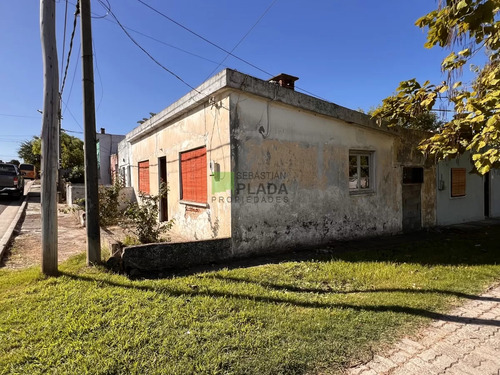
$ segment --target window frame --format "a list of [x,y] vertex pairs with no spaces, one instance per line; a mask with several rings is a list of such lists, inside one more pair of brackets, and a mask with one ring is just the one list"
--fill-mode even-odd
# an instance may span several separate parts
[[[142,194],[149,195],[150,193],[150,167],[150,163],[149,159],[147,160],[139,161],[138,164],[138,187],[139,193],[144,193]],[[141,184],[141,178],[142,174],[145,169],[147,169],[147,191],[144,191],[140,188],[144,187]],[[147,163],[147,167],[143,166],[141,168],[141,164],[144,164]]]
[[[349,150],[348,159],[348,179],[349,193],[354,195],[359,194],[365,194],[374,193],[375,191],[374,187],[375,183],[374,162],[374,151],[362,150]],[[360,186],[360,182],[361,178],[356,177],[356,187],[351,187],[351,157],[356,157],[356,172],[357,176],[361,176],[361,169],[363,166],[361,163],[361,157],[368,157],[368,162],[367,166],[368,170],[368,187],[364,188]]]
[[[467,182],[467,177],[466,168],[451,168],[450,173],[450,198],[460,198],[466,196]],[[454,189],[458,189],[458,193],[454,193]],[[458,173],[460,175],[454,175]],[[458,179],[460,181],[455,181]]]
[[[201,207],[208,207],[208,194],[207,153],[207,149],[205,145],[202,146],[186,150],[179,152],[179,187],[180,203],[190,205]],[[203,150],[204,163],[203,167],[199,170],[200,175],[194,178],[201,178],[201,184],[198,192],[196,190],[192,192],[194,196],[188,195],[186,198],[186,194],[183,175],[186,173],[183,170],[183,156],[191,153],[195,153],[200,151]],[[201,198],[197,197],[199,192]]]

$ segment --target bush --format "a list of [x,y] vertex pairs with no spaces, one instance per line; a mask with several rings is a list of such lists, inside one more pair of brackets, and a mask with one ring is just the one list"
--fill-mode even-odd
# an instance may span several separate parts
[[150,195],[142,193],[139,193],[140,199],[140,203],[133,203],[125,210],[125,216],[131,220],[133,224],[133,229],[130,230],[142,244],[161,242],[166,242],[171,239],[167,238],[161,236],[169,231],[174,223],[173,219],[167,222],[161,222],[158,220],[159,212],[159,203],[161,198],[166,197],[168,192],[168,188],[166,184],[161,184],[159,195]]
[[67,182],[76,183],[83,183],[85,182],[84,175],[84,167],[82,166],[77,166],[72,168],[69,172],[69,173],[65,174],[64,178]]
[[120,200],[119,198],[121,189],[123,188],[123,183],[118,177],[115,182],[111,187],[107,186],[99,186],[99,214],[100,226],[105,227],[118,224],[119,220],[123,215],[124,210],[120,210]]

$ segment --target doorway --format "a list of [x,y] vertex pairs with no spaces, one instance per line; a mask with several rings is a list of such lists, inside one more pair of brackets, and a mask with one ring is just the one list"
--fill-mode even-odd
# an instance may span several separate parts
[[484,216],[487,218],[491,217],[490,216],[490,172],[487,172],[484,176]]
[[[158,160],[158,171],[159,179],[158,186],[160,187],[162,183],[167,184],[167,166],[166,157],[159,157]],[[160,214],[159,217],[160,222],[168,221],[168,197],[166,196],[160,199],[159,210]]]
[[421,186],[423,182],[423,168],[419,167],[403,167],[403,174],[402,197],[403,219],[402,226],[403,232],[419,231],[422,227],[422,222],[421,218],[422,214],[421,205]]

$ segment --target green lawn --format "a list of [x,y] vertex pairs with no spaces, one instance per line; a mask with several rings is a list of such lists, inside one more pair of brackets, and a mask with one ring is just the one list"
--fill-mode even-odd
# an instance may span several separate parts
[[368,358],[373,348],[388,343],[413,330],[461,300],[469,298],[500,278],[499,253],[500,234],[491,229],[470,235],[453,234],[437,236],[433,240],[390,249],[337,254],[317,253],[313,259],[202,273],[168,279],[133,281],[100,268],[84,267],[84,256],[73,258],[60,267],[62,274],[59,278],[44,278],[36,268],[23,271],[0,270],[0,374],[196,374],[276,374],[337,373],[350,364]]

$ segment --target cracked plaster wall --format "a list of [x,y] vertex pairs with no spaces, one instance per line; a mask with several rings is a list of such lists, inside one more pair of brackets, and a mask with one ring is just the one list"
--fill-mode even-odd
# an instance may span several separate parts
[[[167,163],[167,180],[169,188],[168,197],[168,219],[174,219],[175,223],[171,231],[178,239],[193,240],[201,240],[221,238],[227,238],[231,236],[231,222],[230,203],[225,199],[218,199],[226,193],[212,193],[210,164],[211,160],[217,163],[223,169],[230,169],[229,122],[229,101],[226,95],[213,98],[178,118],[161,126],[159,129],[132,143],[130,153],[132,169],[131,176],[136,193],[138,195],[138,163],[149,159],[150,165],[149,170],[151,194],[157,194],[159,185],[158,158],[165,156]],[[201,207],[180,203],[180,174],[179,153],[193,149],[206,145],[207,153],[207,207]]]
[[[401,231],[401,173],[394,156],[394,136],[387,133],[362,127],[257,97],[243,94],[231,94],[231,152],[237,194],[232,204],[232,227],[233,249],[236,254],[291,248],[296,245],[317,245],[334,240],[394,233]],[[348,169],[349,150],[364,150],[373,152],[374,160],[372,174],[375,186],[374,193],[353,195],[349,192]],[[271,194],[258,186],[268,183],[278,186],[285,186],[286,192]],[[268,178],[250,178],[260,172],[268,172]]]

